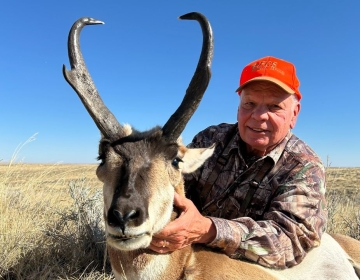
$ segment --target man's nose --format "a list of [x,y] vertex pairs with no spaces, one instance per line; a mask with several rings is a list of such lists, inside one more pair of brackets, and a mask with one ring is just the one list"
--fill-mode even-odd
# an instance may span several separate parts
[[252,117],[257,120],[267,120],[268,118],[268,110],[267,106],[259,105],[255,107],[252,113]]

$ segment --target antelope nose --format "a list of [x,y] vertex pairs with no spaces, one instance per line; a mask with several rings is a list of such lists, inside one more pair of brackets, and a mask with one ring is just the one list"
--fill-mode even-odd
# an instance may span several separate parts
[[111,211],[109,211],[108,222],[108,224],[112,226],[119,226],[122,231],[124,235],[125,228],[127,223],[132,220],[137,219],[135,218],[139,217],[139,212],[135,210],[131,210],[128,212],[124,214],[123,214],[119,211],[115,209]]

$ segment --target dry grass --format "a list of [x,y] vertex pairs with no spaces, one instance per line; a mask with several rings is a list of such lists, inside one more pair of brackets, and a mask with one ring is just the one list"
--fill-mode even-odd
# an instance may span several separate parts
[[[89,280],[102,279],[114,279],[104,258],[105,247],[102,214],[101,184],[95,176],[96,165],[33,165],[17,163],[10,166],[0,164],[0,279],[85,279]],[[344,169],[328,168],[328,195],[330,218],[329,232],[347,234],[360,240],[360,169]]]
[[14,164],[10,166],[0,165],[0,274],[0,279],[113,279],[108,264],[104,259],[105,248],[102,215],[102,197],[101,185],[95,175],[96,165],[36,165]]
[[360,168],[327,168],[327,196],[329,215],[328,232],[345,234],[357,239],[360,240]]

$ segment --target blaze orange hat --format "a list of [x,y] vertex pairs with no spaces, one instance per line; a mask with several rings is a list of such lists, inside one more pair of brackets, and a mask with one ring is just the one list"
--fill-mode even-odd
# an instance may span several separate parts
[[240,78],[240,87],[236,91],[240,94],[244,87],[244,86],[253,81],[269,81],[275,83],[283,89],[290,94],[295,94],[299,101],[302,96],[299,90],[300,83],[296,75],[296,71],[295,66],[291,63],[284,60],[269,56],[268,56],[252,62],[245,67],[242,72]]

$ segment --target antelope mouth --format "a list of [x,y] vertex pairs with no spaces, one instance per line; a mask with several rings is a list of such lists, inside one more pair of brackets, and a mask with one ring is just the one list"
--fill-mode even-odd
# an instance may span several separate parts
[[148,235],[149,237],[149,233],[142,233],[144,234],[134,235],[135,236],[127,235],[118,235],[108,234],[107,238],[109,238],[115,241],[125,242],[129,240],[135,240],[133,239],[143,238],[141,237]]
[[106,240],[109,245],[116,248],[120,250],[128,251],[135,250],[142,248],[145,248],[149,246],[152,238],[150,234],[151,233],[146,232],[141,234],[135,235],[116,235],[108,233],[107,236]]

